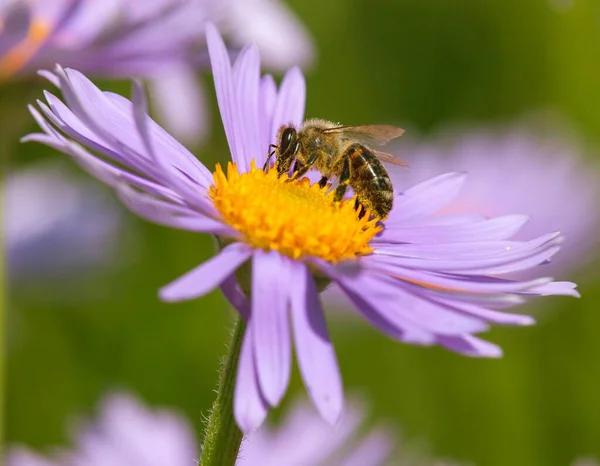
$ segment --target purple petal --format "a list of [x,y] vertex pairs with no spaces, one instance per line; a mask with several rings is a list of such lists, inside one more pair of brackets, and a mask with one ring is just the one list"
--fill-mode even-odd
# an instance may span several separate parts
[[244,262],[251,256],[252,250],[242,243],[233,243],[225,248],[218,254],[171,283],[160,290],[159,295],[162,300],[172,302],[193,299],[201,296],[209,292],[220,284],[228,277]]
[[289,295],[289,271],[286,263],[276,251],[265,252],[258,250],[254,252],[252,264],[252,321],[256,366],[261,390],[268,402],[273,406],[277,406],[285,392],[289,381],[291,366],[291,345],[288,315]]
[[458,194],[463,185],[466,178],[466,173],[447,173],[428,180],[408,189],[399,195],[394,200],[394,207],[385,225],[393,225],[397,223],[403,225],[410,223],[410,221],[429,217],[438,212],[451,202]]
[[[373,306],[363,295],[356,293],[350,288],[344,285],[343,282],[338,282],[339,285],[356,308],[361,315],[375,327],[383,333],[396,340],[417,345],[432,345],[435,341],[435,336],[430,332],[426,331],[411,323],[399,320],[389,316],[380,310],[381,303],[375,302]],[[386,304],[383,308],[389,308],[390,306]]]
[[369,433],[367,437],[362,440],[358,446],[354,447],[350,454],[344,460],[340,465],[343,466],[382,466],[390,457],[394,448],[395,441],[390,432],[380,428]]
[[266,154],[262,154],[260,140],[259,117],[260,60],[258,50],[254,47],[248,47],[242,51],[236,60],[234,67],[234,83],[237,108],[234,116],[237,120],[241,144],[238,153],[240,169],[247,172],[250,168],[250,161]]
[[235,418],[242,431],[247,434],[259,427],[263,422],[266,417],[268,410],[268,405],[260,391],[257,376],[255,372],[254,353],[252,333],[252,324],[250,321],[245,333],[239,358],[237,376],[234,394],[234,412]]
[[[168,170],[162,170],[162,175],[157,172],[156,165],[149,159],[132,154],[125,156],[118,151],[111,149],[111,145],[92,132],[59,99],[46,92],[46,97],[52,109],[39,102],[41,108],[49,119],[70,137],[83,143],[96,151],[121,164],[159,180],[166,178],[165,174]],[[46,125],[42,128],[47,132],[63,142],[63,147],[59,149],[76,157],[76,161],[87,171],[97,178],[115,188],[124,181],[141,189],[162,197],[173,200],[181,200],[181,196],[170,189],[162,186],[153,181],[112,165],[90,154],[78,145],[57,134],[53,129],[51,134]],[[189,198],[193,200],[199,211],[210,215],[214,210],[206,195],[202,194],[203,189],[195,184],[190,188],[177,181],[176,185]],[[131,103],[120,96],[108,95],[112,100],[126,106],[129,112],[134,109]],[[207,177],[211,174],[202,166],[201,172],[205,174],[199,180],[208,183]],[[170,137],[165,133],[161,136],[166,144],[170,144]],[[161,134],[157,126],[155,124],[156,134]],[[51,144],[48,140],[40,142]],[[136,94],[141,91],[136,87]]]
[[206,100],[202,86],[195,71],[187,66],[178,65],[167,69],[158,76],[153,78],[149,83],[153,103],[162,122],[169,131],[181,141],[191,144],[196,144],[208,135],[210,122],[206,110]]
[[513,236],[522,228],[530,217],[519,215],[508,215],[478,222],[454,225],[395,226],[386,224],[386,228],[373,242],[411,243],[438,243],[504,240]]
[[294,65],[304,66],[309,64],[314,55],[313,45],[310,40],[309,33],[297,19],[290,9],[282,2],[268,1],[237,2],[228,15],[228,19],[233,40],[239,44],[255,43],[260,51],[265,65],[269,68],[283,71]]
[[565,282],[562,281],[558,282],[553,282],[540,285],[532,288],[522,293],[542,296],[557,295],[561,295],[575,297],[581,297],[580,293],[576,290],[577,284],[570,282]]
[[498,358],[502,356],[502,349],[498,346],[470,335],[464,335],[462,336],[442,336],[438,337],[439,344],[452,351],[460,353],[467,356],[477,357]]
[[426,268],[417,269],[403,266],[400,261],[387,257],[371,257],[363,261],[367,267],[381,271],[400,280],[432,290],[461,293],[499,293],[523,291],[550,282],[551,278],[540,278],[528,281],[518,281],[480,275],[471,275],[441,272],[434,269],[430,271]]
[[418,329],[435,334],[454,335],[479,332],[487,330],[488,326],[479,318],[461,313],[454,312],[443,305],[430,301],[425,294],[419,294],[401,281],[380,273],[364,270],[361,274],[349,275],[338,274],[333,277],[349,296],[358,295],[384,318],[397,328],[402,329],[412,334],[418,332]]
[[291,304],[293,327],[297,356],[300,370],[310,398],[322,416],[329,422],[333,424],[338,420],[343,408],[343,391],[341,378],[334,350],[327,331],[322,308],[318,298],[318,293],[312,275],[305,265],[297,262],[290,262],[292,268],[290,280],[294,285],[291,289]]
[[[269,144],[274,143],[271,128],[271,124],[277,100],[277,89],[275,81],[271,75],[266,75],[261,78],[259,100],[260,104],[259,111],[259,127],[261,131],[260,152],[265,158],[269,151]],[[265,159],[257,158],[258,167],[264,165]]]
[[[115,98],[113,94],[102,93],[96,86],[83,75],[75,70],[68,69],[63,72],[57,71],[58,75],[61,80],[61,89],[69,106],[74,112],[89,128],[130,158],[144,158],[148,161],[158,161],[160,170],[154,170],[154,176],[159,180],[168,175],[167,180],[177,179],[182,186],[187,186],[193,179],[196,190],[198,184],[206,188],[212,181],[210,174],[197,159],[178,143],[174,143],[172,138],[161,128],[144,115],[143,121],[146,126],[150,126],[145,136],[137,131],[133,114],[137,116],[139,130],[140,113],[144,110],[139,106],[133,105],[122,97]],[[142,135],[147,139],[151,137],[156,155],[152,159],[147,152]]]
[[434,298],[435,301],[445,306],[454,310],[478,317],[485,321],[501,325],[512,325],[525,326],[532,325],[536,322],[531,316],[494,311],[486,308],[469,303],[460,302],[457,300],[438,298]]
[[[167,154],[163,155],[156,151],[161,149],[161,141],[154,137],[154,133],[150,131],[150,125],[151,121],[147,114],[148,110],[147,100],[143,87],[139,81],[135,79],[133,89],[133,105],[130,106],[132,111],[135,126],[140,136],[145,151],[157,165],[165,178],[172,185],[178,187],[188,199],[197,200],[198,204],[202,205],[205,200],[199,191],[197,182],[190,183],[191,179],[190,177],[191,171],[185,171],[190,169],[190,164],[186,163],[183,167],[174,172],[171,165],[172,161]],[[206,169],[200,169],[201,175],[203,175],[202,181],[206,182],[200,186],[205,189],[209,186],[212,180],[210,175]],[[191,164],[194,170],[199,168],[195,165]]]
[[275,107],[271,129],[271,141],[274,141],[278,131],[281,126],[287,124],[291,124],[298,128],[302,124],[304,116],[306,95],[306,86],[303,75],[299,68],[296,67],[289,70],[284,77],[279,90],[277,102]]
[[[549,261],[560,248],[563,238],[556,232],[512,247],[500,253],[473,258],[459,257],[452,260],[397,258],[396,262],[403,266],[434,271],[443,271],[447,273],[457,273],[475,275],[500,275],[531,268]],[[392,248],[388,248],[384,254],[376,256],[384,261],[387,254],[392,253]],[[390,256],[387,261],[393,261]]]
[[144,218],[155,223],[185,230],[209,233],[224,237],[235,238],[240,234],[220,221],[210,218],[190,209],[187,206],[175,204],[161,200],[130,188],[128,185],[123,184],[116,188],[117,195],[121,200],[131,211]]
[[26,448],[18,446],[20,447],[11,447],[4,458],[6,466],[60,466],[58,463],[49,461]]
[[250,302],[241,288],[234,275],[230,275],[220,285],[221,290],[232,306],[239,312],[246,322],[250,319]]
[[[378,300],[372,300],[372,295],[378,293],[377,288],[371,289],[372,293],[367,294],[357,293],[354,282],[353,283],[349,277],[354,274],[346,274],[338,267],[333,266],[325,262],[317,262],[315,265],[327,275],[332,278],[354,305],[361,316],[383,333],[396,340],[414,344],[425,345],[432,345],[435,341],[435,336],[431,333],[411,323],[387,314],[387,312],[381,312],[379,308],[381,304]],[[383,307],[384,310],[391,309],[392,306],[387,305]]]
[[206,38],[210,59],[218,105],[224,129],[232,157],[236,161],[236,159],[241,152],[241,147],[236,138],[236,126],[233,113],[234,109],[232,103],[235,98],[233,86],[231,63],[229,54],[221,37],[214,25],[209,23],[206,27]]

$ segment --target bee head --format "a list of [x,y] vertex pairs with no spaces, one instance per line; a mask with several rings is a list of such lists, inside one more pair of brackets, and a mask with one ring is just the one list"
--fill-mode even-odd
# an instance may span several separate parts
[[280,156],[287,156],[287,157],[295,155],[298,151],[299,147],[298,134],[295,128],[291,126],[286,126],[288,127],[283,127],[280,133],[278,149]]

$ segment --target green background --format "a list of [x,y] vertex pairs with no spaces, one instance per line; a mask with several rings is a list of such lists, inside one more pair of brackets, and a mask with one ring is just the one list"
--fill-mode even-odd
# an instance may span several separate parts
[[[562,9],[542,0],[368,0],[294,0],[289,3],[314,36],[319,59],[307,74],[308,90],[307,115],[351,123],[383,122],[402,123],[425,135],[450,122],[507,123],[535,111],[550,109],[568,118],[588,145],[598,145],[600,135],[600,1],[578,0]],[[185,412],[199,431],[214,395],[218,361],[224,350],[231,314],[219,292],[184,304],[162,304],[157,298],[157,289],[212,255],[211,238],[156,226],[128,215],[133,240],[123,243],[134,258],[114,270],[76,278],[61,285],[66,291],[75,290],[84,297],[71,302],[56,298],[57,286],[45,287],[37,282],[9,290],[6,416],[6,440],[39,447],[66,442],[66,421],[76,413],[89,413],[108,389],[132,389],[150,403],[177,407]],[[595,307],[600,303],[600,276],[593,265],[570,278],[579,281],[583,299],[547,298],[537,302],[538,326],[495,329],[485,337],[503,346],[505,357],[499,360],[473,360],[436,348],[419,348],[395,343],[358,320],[347,324],[332,318],[330,326],[348,393],[359,392],[370,402],[372,419],[396,425],[405,438],[427,440],[434,454],[484,466],[567,465],[577,456],[600,456],[600,318]],[[35,159],[64,157],[38,145],[19,146],[14,139],[34,129],[23,107],[40,93],[27,84],[13,85],[1,89],[2,149],[11,166],[25,165]],[[210,164],[228,157],[213,97],[212,106],[214,130],[210,141],[197,154]],[[286,403],[303,389],[296,372]],[[129,94],[129,85],[102,84]],[[570,208],[568,198],[556,209]]]

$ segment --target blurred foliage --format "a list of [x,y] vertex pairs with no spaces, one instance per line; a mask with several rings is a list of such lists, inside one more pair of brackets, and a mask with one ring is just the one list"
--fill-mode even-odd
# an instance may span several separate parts
[[[425,134],[451,122],[495,123],[511,121],[531,112],[549,109],[570,119],[588,142],[597,146],[600,130],[600,4],[595,0],[577,0],[564,8],[544,0],[401,0],[294,0],[289,3],[314,34],[319,60],[308,73],[307,115],[354,123],[394,122]],[[547,298],[526,309],[537,313],[540,323],[536,327],[493,329],[488,338],[504,347],[505,357],[499,360],[472,360],[437,348],[423,349],[394,343],[359,321],[344,325],[337,319],[330,324],[348,393],[358,391],[370,398],[374,417],[400,426],[407,438],[427,439],[435,454],[486,466],[564,466],[580,455],[600,456],[600,316],[595,313],[600,301],[600,277],[595,267],[579,273],[583,299]],[[66,441],[66,422],[76,414],[89,413],[105,391],[117,387],[132,389],[151,403],[179,407],[199,428],[213,398],[218,362],[224,348],[231,312],[218,292],[194,302],[174,305],[158,302],[157,289],[211,255],[213,246],[209,238],[156,226],[136,219],[138,259],[122,267],[63,286],[94,290],[86,302],[62,303],[42,293],[11,291],[8,312],[7,440],[40,447]],[[0,89],[1,153],[14,167],[42,157],[62,157],[38,145],[19,145],[15,138],[34,128],[24,111],[25,101],[33,102],[40,84],[25,83]],[[213,97],[214,135],[198,154],[209,165],[228,156]],[[128,84],[109,85],[128,95]],[[299,376],[295,373],[292,393],[300,390]],[[569,198],[556,209],[569,208]]]

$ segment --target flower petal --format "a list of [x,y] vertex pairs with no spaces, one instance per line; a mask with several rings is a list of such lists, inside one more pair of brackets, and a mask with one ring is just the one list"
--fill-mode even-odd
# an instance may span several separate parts
[[218,254],[171,283],[160,290],[159,295],[162,300],[171,302],[197,298],[209,292],[222,283],[228,277],[244,262],[251,256],[252,251],[245,244],[239,243],[233,243],[225,248]]
[[394,206],[386,222],[386,225],[393,225],[397,223],[401,225],[405,225],[411,221],[428,217],[444,208],[447,205],[457,196],[466,178],[466,173],[447,173],[428,180],[408,189],[404,192],[399,194],[394,200]]
[[287,72],[281,83],[275,108],[271,128],[271,140],[275,141],[276,136],[279,129],[282,125],[291,124],[298,128],[302,124],[304,116],[306,95],[306,86],[303,74],[299,68],[295,67]]
[[195,71],[187,66],[179,65],[168,68],[158,76],[152,78],[149,82],[149,87],[153,103],[166,128],[176,137],[189,144],[196,144],[208,135],[210,122],[206,110],[206,100],[203,88]]
[[258,250],[253,253],[252,268],[252,321],[256,366],[261,390],[269,404],[277,406],[285,392],[289,382],[291,366],[291,343],[288,314],[289,294],[289,273],[287,262],[275,251],[266,252]]
[[257,376],[255,369],[254,353],[252,333],[252,323],[249,322],[243,339],[238,366],[237,376],[234,394],[234,415],[237,422],[242,431],[247,434],[259,427],[263,422],[266,417],[268,410],[268,405],[260,391]]
[[301,373],[309,395],[313,403],[324,418],[332,424],[336,423],[343,409],[343,391],[341,378],[334,350],[327,331],[322,308],[318,298],[318,293],[312,275],[306,266],[297,262],[291,262],[291,272],[290,283],[294,284],[291,290],[291,302],[293,327],[297,356]]
[[232,105],[235,98],[235,92],[233,86],[232,68],[229,54],[221,37],[214,25],[209,23],[206,27],[206,38],[210,59],[218,105],[224,129],[232,157],[235,162],[241,151],[241,142],[238,142],[236,134],[236,126],[234,112],[235,110]]
[[234,67],[234,77],[233,81],[235,94],[235,112],[234,116],[237,120],[238,129],[241,145],[238,149],[238,160],[234,159],[244,172],[249,170],[251,160],[258,157],[261,152],[259,122],[259,107],[258,103],[260,82],[260,60],[258,50],[251,46],[244,49],[237,58]]
[[352,295],[359,296],[383,317],[398,329],[402,329],[412,334],[420,329],[432,334],[455,335],[485,331],[489,327],[483,320],[475,316],[454,312],[443,305],[431,301],[425,294],[420,295],[401,282],[387,275],[369,271],[364,271],[359,274],[347,275],[339,273],[333,277],[352,300]]
[[385,230],[378,236],[374,242],[408,243],[441,243],[491,241],[508,239],[517,233],[530,218],[523,215],[508,215],[487,220],[462,224],[442,225],[420,225],[416,226],[386,225]]
[[230,275],[220,285],[221,290],[230,303],[240,314],[245,321],[248,321],[250,317],[250,303],[245,295],[236,279],[235,275]]
[[131,211],[144,218],[155,223],[185,230],[209,233],[230,238],[238,238],[240,234],[230,227],[220,221],[206,216],[190,209],[187,206],[170,203],[148,195],[142,192],[137,191],[125,184],[116,187],[116,191],[119,198]]
[[313,45],[307,31],[290,10],[282,1],[260,0],[258,1],[243,1],[235,2],[232,6],[228,16],[234,40],[240,44],[255,43],[260,51],[265,65],[271,69],[284,70],[294,65],[304,66],[309,64],[314,55]]
[[530,241],[516,244],[501,252],[485,255],[467,257],[466,255],[446,259],[440,258],[419,258],[403,257],[396,251],[394,246],[377,249],[382,253],[377,255],[377,260],[393,262],[406,267],[437,272],[477,275],[501,275],[516,271],[527,269],[548,262],[560,248],[563,238],[556,232]]
[[502,349],[496,345],[480,339],[471,335],[465,335],[461,336],[439,336],[438,339],[439,344],[452,351],[460,353],[467,356],[478,357],[498,358],[502,356]]
[[[259,127],[261,132],[260,150],[259,152],[266,157],[269,151],[269,145],[275,142],[272,139],[271,123],[273,119],[274,112],[277,101],[277,87],[272,75],[266,75],[261,78],[259,96]],[[265,160],[257,157],[257,164],[259,167],[264,165]]]

